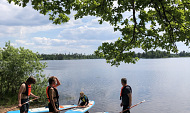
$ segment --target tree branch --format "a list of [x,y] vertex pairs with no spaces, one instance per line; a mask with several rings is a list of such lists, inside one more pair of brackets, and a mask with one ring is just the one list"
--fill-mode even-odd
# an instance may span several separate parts
[[174,43],[174,37],[173,33],[174,35],[173,28],[171,25],[171,21],[169,21],[166,15],[166,10],[162,2],[162,0],[159,0],[159,1],[161,4],[163,11],[163,12],[166,22],[168,22],[170,26],[170,31],[169,29],[170,34],[168,35],[170,35],[170,39],[171,43],[175,44]]
[[135,30],[137,25],[135,14],[135,1],[133,0],[132,1],[133,14],[134,25],[133,32],[133,37],[131,41],[131,42],[135,41],[135,32],[136,34]]

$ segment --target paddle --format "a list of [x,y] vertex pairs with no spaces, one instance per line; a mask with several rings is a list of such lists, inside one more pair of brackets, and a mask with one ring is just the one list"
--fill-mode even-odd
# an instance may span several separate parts
[[[2,113],[7,113],[7,112],[19,107],[20,106],[14,106],[16,107],[12,107],[7,110],[4,112]],[[24,105],[35,100],[39,99],[40,98],[36,98],[32,99],[22,104],[23,105]]]
[[120,112],[121,113],[125,112],[125,111],[129,110],[134,107],[146,101],[144,100],[132,106],[128,109],[126,109]]
[[[68,108],[60,110],[59,109],[59,113],[61,111],[72,109],[75,108],[85,108],[85,106],[76,106]],[[53,112],[43,112],[46,113],[55,113]]]

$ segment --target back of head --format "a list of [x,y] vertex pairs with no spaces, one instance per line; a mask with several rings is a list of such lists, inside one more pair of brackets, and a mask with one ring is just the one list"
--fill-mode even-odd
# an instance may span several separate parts
[[121,81],[123,84],[127,84],[127,79],[126,78],[122,78]]
[[35,84],[36,83],[36,79],[32,76],[31,76],[27,79],[26,83],[29,84]]
[[48,81],[49,81],[49,84],[52,84],[54,81],[54,77],[52,77],[54,76],[50,77]]

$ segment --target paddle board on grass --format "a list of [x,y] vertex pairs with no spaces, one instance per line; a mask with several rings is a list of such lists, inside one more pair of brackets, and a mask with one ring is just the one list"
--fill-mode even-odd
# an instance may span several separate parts
[[89,107],[81,108],[75,108],[67,111],[64,113],[84,113],[93,107],[95,103],[94,101],[90,100],[88,106]]
[[[49,108],[45,107],[41,107],[39,108],[35,108],[29,109],[28,113],[38,113],[49,112]],[[78,105],[60,105],[59,108],[59,110],[67,109],[68,108],[75,107]],[[18,111],[10,111],[6,113],[20,113],[20,110],[16,110]]]

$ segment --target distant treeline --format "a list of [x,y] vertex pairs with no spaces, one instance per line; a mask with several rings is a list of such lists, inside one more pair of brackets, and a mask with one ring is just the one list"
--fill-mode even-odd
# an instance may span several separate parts
[[142,58],[164,58],[179,57],[190,57],[190,53],[189,52],[181,51],[180,53],[176,54],[172,54],[168,53],[165,51],[155,50],[157,51],[150,51],[141,53],[137,53],[133,56],[135,57]]
[[[101,59],[101,58],[93,54],[87,55],[80,53],[82,54],[75,53],[69,54],[71,53],[67,54],[66,53],[64,54],[42,54],[40,55],[43,60],[65,60],[80,59]],[[143,58],[164,58],[179,57],[190,57],[190,53],[189,52],[181,51],[180,53],[176,54],[170,54],[165,51],[155,50],[157,51],[151,51],[140,53],[135,53],[134,57]]]
[[66,53],[64,54],[41,54],[41,58],[44,60],[65,60],[80,59],[99,59],[101,58],[93,54],[87,55],[80,53],[82,54],[75,53],[69,54],[71,53],[67,54]]

